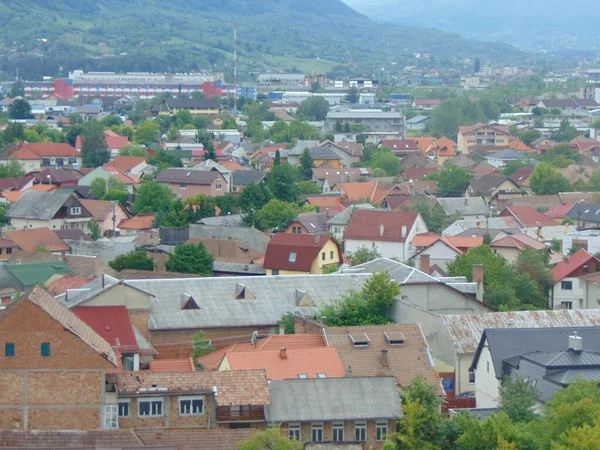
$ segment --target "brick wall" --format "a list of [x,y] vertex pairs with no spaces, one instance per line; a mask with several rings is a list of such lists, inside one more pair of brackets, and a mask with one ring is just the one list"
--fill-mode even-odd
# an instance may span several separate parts
[[315,321],[310,320],[296,315],[295,320],[295,334],[317,334],[322,335],[323,325]]

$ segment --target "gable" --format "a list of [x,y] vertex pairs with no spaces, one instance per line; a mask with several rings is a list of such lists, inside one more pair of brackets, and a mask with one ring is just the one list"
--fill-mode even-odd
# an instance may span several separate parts
[[150,295],[144,292],[125,284],[119,283],[105,290],[88,300],[81,303],[77,306],[126,306],[128,310],[135,309],[150,309]]

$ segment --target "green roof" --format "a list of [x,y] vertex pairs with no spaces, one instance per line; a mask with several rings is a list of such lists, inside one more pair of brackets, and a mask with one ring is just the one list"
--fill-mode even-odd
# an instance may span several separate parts
[[25,288],[44,283],[54,275],[59,274],[74,274],[68,265],[61,261],[54,261],[52,262],[45,262],[21,264],[6,264],[5,267]]

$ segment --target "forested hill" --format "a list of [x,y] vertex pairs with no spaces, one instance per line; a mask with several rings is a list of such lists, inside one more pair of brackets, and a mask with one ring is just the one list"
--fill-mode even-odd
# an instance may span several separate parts
[[[521,57],[515,49],[506,45],[474,42],[455,35],[437,31],[377,23],[358,13],[339,0],[0,0],[0,43],[5,55],[10,55],[13,61],[21,55],[37,56],[38,70],[49,63],[47,57],[51,57],[56,66],[63,65],[65,70],[81,66],[84,58],[88,58],[87,68],[122,70],[170,71],[186,71],[208,67],[231,68],[234,22],[238,22],[239,62],[242,70],[249,71],[292,64],[299,59],[321,60],[344,64],[381,64],[387,54],[388,60],[407,64],[415,52],[429,53],[438,58],[448,58],[448,64],[461,58],[479,56],[507,60]],[[5,58],[2,69],[10,68],[10,61]],[[98,59],[98,56],[111,54],[117,57]]]

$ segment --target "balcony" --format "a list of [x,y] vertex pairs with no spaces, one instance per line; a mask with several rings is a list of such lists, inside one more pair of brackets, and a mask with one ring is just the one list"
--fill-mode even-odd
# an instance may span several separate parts
[[264,406],[244,406],[238,407],[232,406],[234,407],[217,407],[217,421],[222,423],[231,422],[246,422],[244,421],[252,422],[265,421]]

